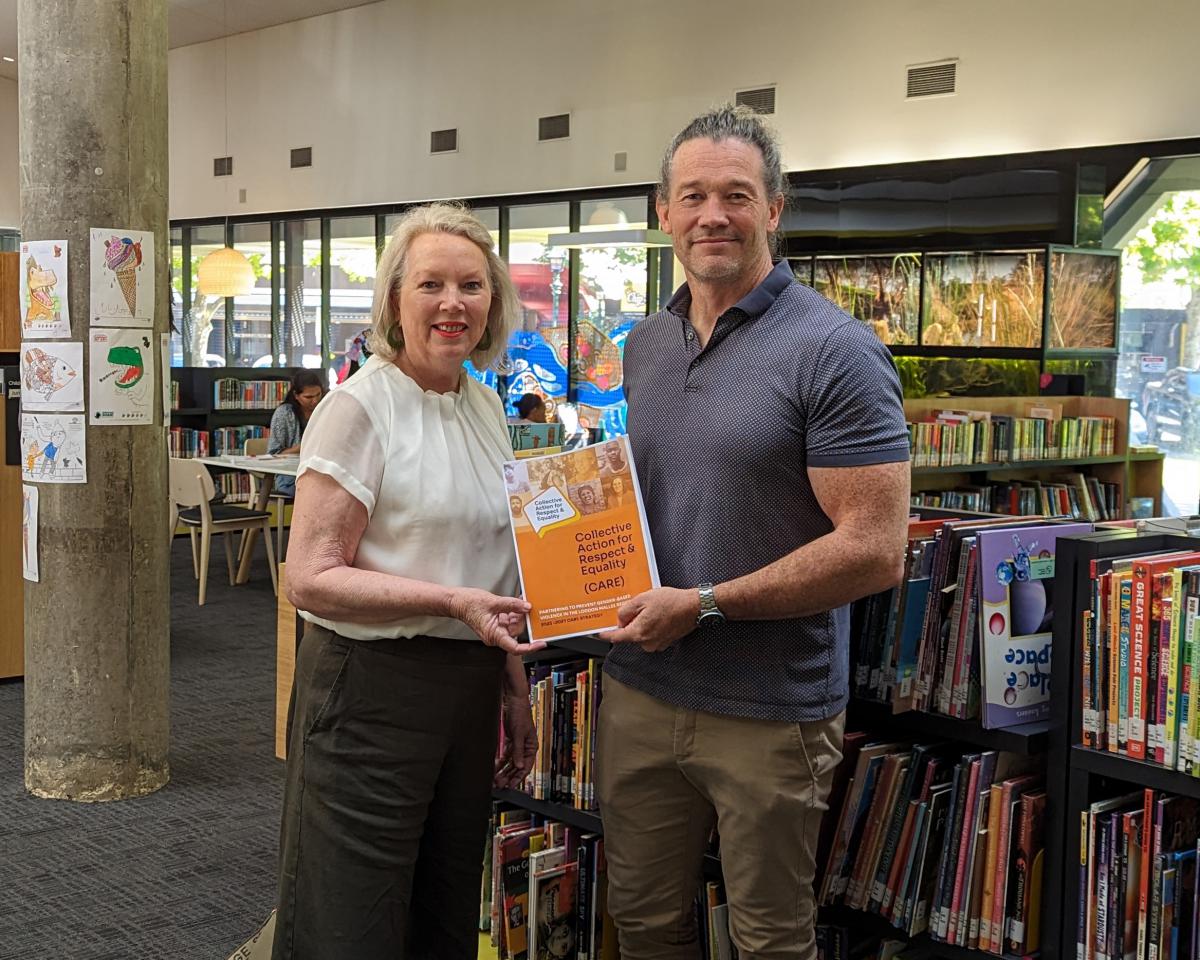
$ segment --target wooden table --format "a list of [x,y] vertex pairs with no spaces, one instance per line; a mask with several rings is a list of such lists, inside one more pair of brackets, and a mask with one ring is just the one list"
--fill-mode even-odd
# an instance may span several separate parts
[[[225,455],[213,457],[201,457],[196,459],[207,466],[223,469],[241,470],[254,476],[257,481],[257,494],[250,508],[261,511],[266,511],[275,476],[295,477],[298,470],[299,456],[277,456],[267,455],[254,457]],[[257,530],[249,530],[243,535],[239,556],[239,564],[235,582],[240,585],[248,581],[250,560],[257,535]],[[283,557],[278,557],[277,564],[282,563]]]

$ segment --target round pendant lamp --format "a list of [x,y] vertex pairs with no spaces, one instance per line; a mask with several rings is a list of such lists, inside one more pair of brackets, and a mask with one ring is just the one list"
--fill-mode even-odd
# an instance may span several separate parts
[[199,292],[208,296],[225,297],[243,296],[251,292],[255,285],[255,276],[251,264],[241,252],[229,247],[224,247],[214,251],[203,258],[197,266],[197,287]]

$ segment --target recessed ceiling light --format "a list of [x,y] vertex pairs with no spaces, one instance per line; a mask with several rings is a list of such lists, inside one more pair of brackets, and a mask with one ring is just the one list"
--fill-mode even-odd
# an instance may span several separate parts
[[3,59],[3,61],[11,63],[14,62],[14,58],[6,56],[5,56],[1,58]]

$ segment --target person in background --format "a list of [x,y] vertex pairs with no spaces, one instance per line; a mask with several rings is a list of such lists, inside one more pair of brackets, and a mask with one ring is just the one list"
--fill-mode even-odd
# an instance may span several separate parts
[[[286,582],[288,596],[307,623],[297,656],[281,835],[280,876],[273,960],[466,960],[477,956],[480,881],[493,786],[519,787],[532,766],[537,746],[522,655],[544,645],[518,643],[529,605],[517,596],[518,578],[502,469],[512,453],[500,398],[464,372],[465,360],[484,371],[501,355],[520,306],[505,265],[494,255],[489,231],[462,206],[435,203],[405,213],[380,260],[374,295],[370,360],[315,411],[301,450]],[[502,712],[504,743],[496,758]]]
[[[294,374],[285,400],[274,411],[269,428],[268,453],[276,455],[299,454],[301,441],[308,423],[315,409],[326,393],[323,371],[314,369],[300,369]],[[275,479],[274,492],[295,497],[295,478],[280,476]]]
[[[841,758],[844,710],[849,696],[849,602],[894,586],[902,575],[909,497],[909,445],[898,377],[888,350],[868,327],[796,281],[786,260],[772,263],[772,239],[785,206],[779,144],[752,110],[727,106],[695,118],[673,141],[664,158],[656,207],[687,280],[668,305],[633,328],[624,347],[628,432],[662,585],[632,598],[618,610],[619,628],[612,632],[598,732],[597,785],[604,830],[611,910],[624,960],[694,958],[697,932],[692,906],[711,829],[719,834],[732,940],[745,960],[815,960],[814,853],[833,773]],[[751,402],[730,404],[734,392]]]
[[546,406],[544,401],[539,395],[532,393],[525,393],[517,402],[515,406],[516,411],[521,421],[531,423],[546,423]]

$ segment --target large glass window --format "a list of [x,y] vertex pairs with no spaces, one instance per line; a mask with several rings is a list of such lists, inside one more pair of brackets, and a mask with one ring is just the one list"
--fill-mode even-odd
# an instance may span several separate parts
[[[584,246],[580,252],[580,275],[574,343],[572,380],[581,426],[600,427],[606,436],[625,434],[626,407],[623,395],[622,363],[624,342],[630,331],[647,314],[647,248],[620,246]],[[647,228],[647,203],[644,195],[611,200],[587,201],[580,203],[580,232],[600,234],[604,231]]]
[[569,351],[568,299],[570,283],[568,250],[547,247],[549,234],[567,232],[569,221],[569,205],[562,202],[511,207],[509,213],[509,268],[522,308],[522,316],[510,338],[507,402],[509,412],[513,413],[513,404],[525,393],[536,393],[546,400],[549,413],[567,399]]
[[199,265],[207,255],[226,246],[224,224],[214,224],[191,227],[191,255],[192,301],[185,317],[184,327],[186,343],[185,351],[191,366],[226,366],[226,335],[225,298],[205,294],[199,287],[197,280]]
[[250,262],[255,278],[255,287],[250,293],[233,299],[233,314],[230,326],[230,343],[227,361],[228,366],[253,367],[272,366],[272,295],[271,223],[267,222],[240,224],[233,225],[233,246]]
[[346,355],[351,351],[354,340],[367,331],[370,325],[372,301],[377,265],[374,216],[337,217],[330,220],[330,291],[329,341],[326,362],[338,378],[344,377],[347,371]]
[[284,243],[283,306],[284,314],[281,325],[280,365],[285,366],[318,368],[322,366],[321,313],[322,308],[321,259],[321,225],[318,219],[284,221],[283,225]]
[[[1189,515],[1200,512],[1200,361],[1200,177],[1196,177],[1194,157],[1151,161],[1143,176],[1111,205],[1105,220],[1112,225],[1105,245],[1124,247],[1120,283],[1120,355],[1116,373],[1116,394],[1131,399],[1130,443],[1154,444],[1165,452],[1163,479],[1163,510],[1167,515]],[[1167,185],[1193,188],[1171,190]]]

